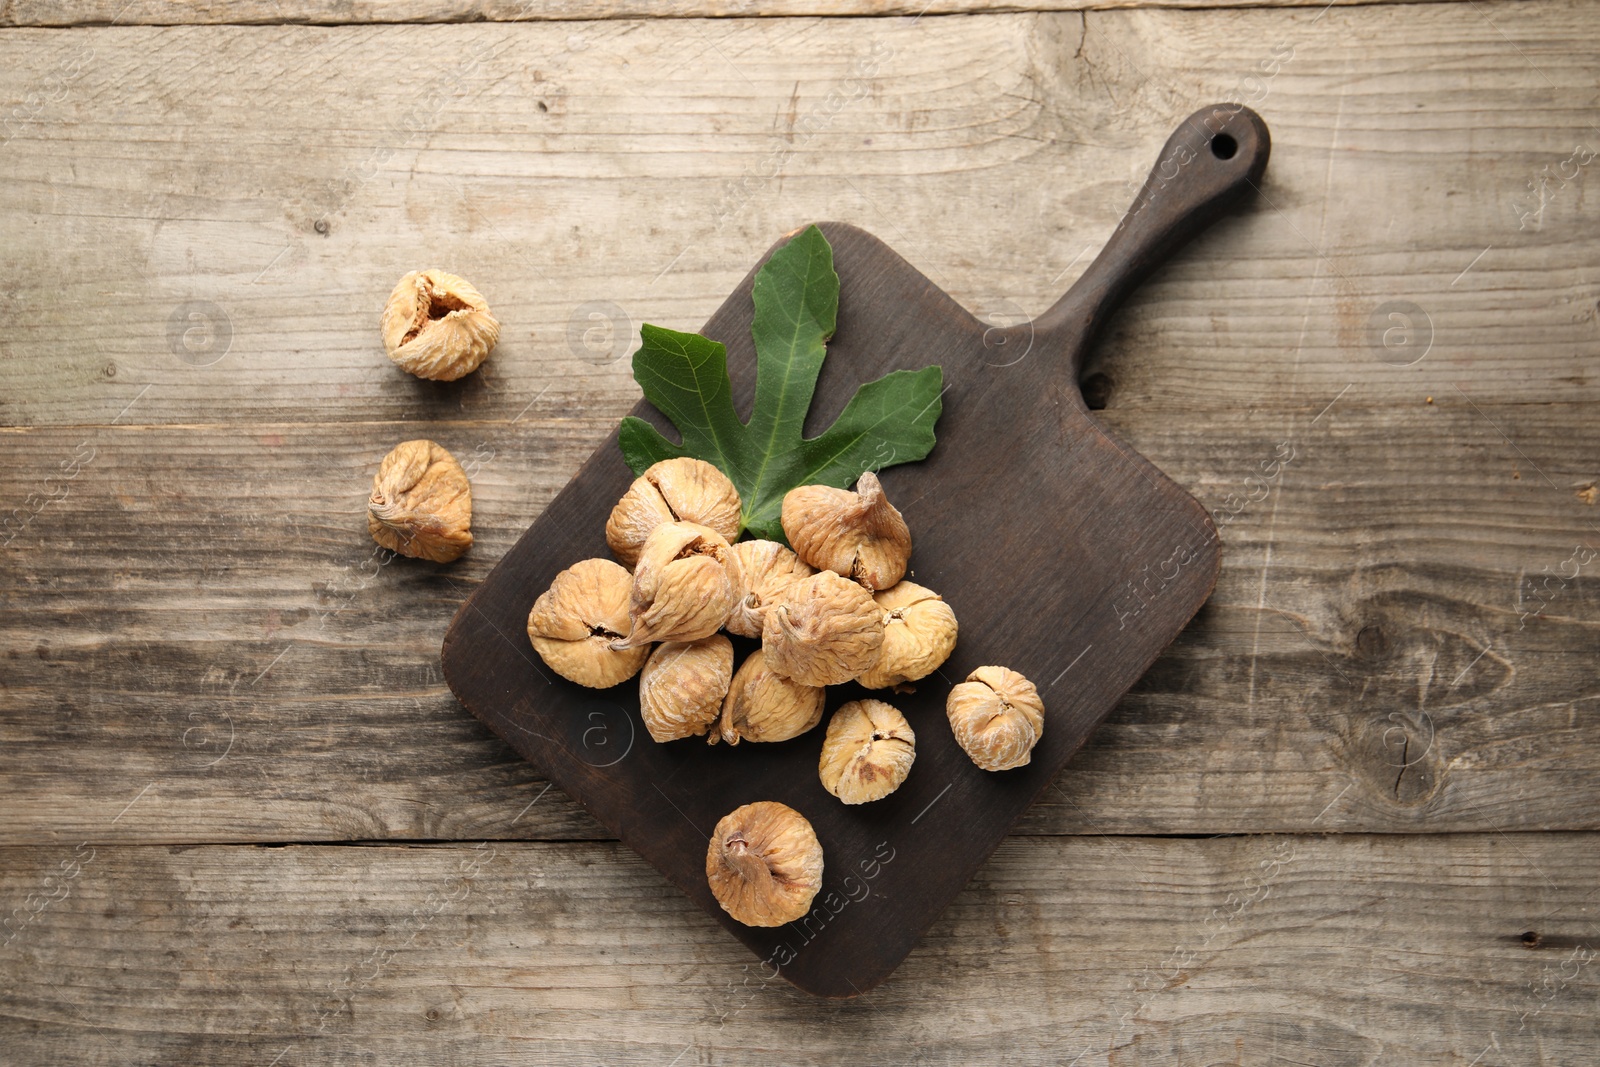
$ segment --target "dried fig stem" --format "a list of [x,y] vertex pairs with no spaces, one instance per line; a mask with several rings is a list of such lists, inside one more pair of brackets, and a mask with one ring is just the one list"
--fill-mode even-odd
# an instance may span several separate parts
[[749,845],[742,834],[736,833],[726,841],[723,855],[724,861],[752,886],[764,886],[773,880],[773,874],[764,861],[749,851]]

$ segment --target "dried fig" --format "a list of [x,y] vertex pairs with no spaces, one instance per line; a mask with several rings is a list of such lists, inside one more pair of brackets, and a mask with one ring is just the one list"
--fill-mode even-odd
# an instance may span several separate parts
[[535,601],[526,625],[532,645],[547,665],[568,680],[592,688],[609,688],[637,674],[649,653],[648,646],[619,650],[611,646],[628,629],[628,603],[632,576],[614,561],[599,558],[580,561],[556,576],[549,589]]
[[625,566],[634,567],[647,536],[661,523],[677,521],[691,522],[710,527],[731,544],[741,530],[741,503],[736,488],[723,472],[706,461],[684,457],[656,462],[637,478],[614,508],[605,527],[608,546]]
[[767,609],[797,580],[811,576],[815,570],[800,560],[791,549],[777,542],[756,539],[732,544],[732,550],[739,560],[740,582],[737,602],[725,625],[729,632],[747,637],[760,637]]
[[747,658],[734,676],[723,704],[720,728],[708,735],[708,742],[715,743],[719,737],[733,746],[744,740],[755,742],[775,742],[788,740],[810,730],[820,722],[824,709],[826,694],[824,689],[800,683],[771,671],[765,652],[758,649]]
[[889,503],[875,474],[868,472],[861,475],[854,492],[821,485],[801,486],[786,493],[782,504],[781,521],[786,536],[800,558],[809,565],[851,578],[873,590],[888,589],[904,576],[912,547],[909,530],[901,514]]
[[829,721],[819,763],[819,776],[824,787],[846,804],[859,804],[877,800],[892,793],[907,778],[915,756],[915,735],[903,715],[887,703],[872,699],[848,702],[840,707]]
[[964,682],[953,687],[947,699],[947,712],[955,738],[977,766],[988,771],[1010,770],[1030,763],[1032,749],[1042,735],[1044,724],[1042,701],[1034,684],[1018,672],[1000,666],[983,666],[972,672]]
[[717,823],[708,846],[705,875],[715,898],[734,919],[748,926],[772,927],[795,921],[806,914],[822,883],[823,850],[810,823],[799,812],[779,802],[763,801],[740,806]]
[[497,341],[500,329],[481,293],[461,277],[432,269],[405,274],[391,294],[382,315],[381,334],[390,359],[407,371],[426,380],[454,381],[479,367]]
[[890,588],[875,594],[874,600],[883,612],[884,638],[878,661],[857,678],[858,683],[869,689],[888,688],[923,678],[939,667],[953,651],[957,637],[957,622],[952,609],[935,592],[903,579]]
[[725,622],[735,603],[738,562],[726,540],[711,528],[688,522],[668,522],[657,526],[646,540],[634,572],[629,604],[631,627],[626,636],[615,643],[618,649],[634,647],[654,641],[691,641],[714,634]]
[[790,585],[780,601],[767,611],[762,630],[763,645],[771,670],[806,685],[821,686],[844,683],[870,668],[879,656],[884,634],[883,614],[868,591],[860,585],[831,571],[825,570]]
[[721,713],[733,673],[733,648],[728,638],[719,633],[691,642],[663,642],[651,653],[639,675],[641,717],[652,739],[660,743],[705,734]]
[[410,440],[397,446],[381,461],[369,500],[368,531],[378,544],[400,554],[444,563],[458,558],[472,544],[470,484],[464,471],[449,452],[430,440]]

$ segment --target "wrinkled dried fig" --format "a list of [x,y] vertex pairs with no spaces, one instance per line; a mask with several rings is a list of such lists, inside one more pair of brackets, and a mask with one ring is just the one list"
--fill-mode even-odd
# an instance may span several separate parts
[[884,640],[877,662],[856,679],[861,686],[872,689],[887,688],[923,678],[939,667],[953,651],[957,637],[957,623],[952,609],[935,592],[903,579],[890,588],[875,594],[874,598],[884,617]]
[[390,359],[407,371],[426,380],[454,381],[479,367],[499,337],[499,326],[481,293],[462,278],[443,271],[430,269],[406,274],[391,293],[381,320],[381,334]]
[[763,647],[772,671],[812,687],[840,684],[869,669],[879,656],[884,634],[883,614],[868,591],[859,584],[826,570],[791,584],[778,603],[767,611],[762,630]]
[[599,558],[580,561],[556,576],[549,589],[535,601],[526,625],[531,642],[545,663],[568,680],[592,688],[608,688],[634,676],[649,654],[648,646],[623,650],[611,646],[628,629],[628,602],[632,576],[614,561]]
[[915,735],[903,715],[896,709],[882,701],[867,699],[847,703],[837,710],[829,721],[819,763],[819,776],[824,787],[846,804],[859,804],[877,800],[893,792],[906,779],[914,760]]
[[614,508],[605,527],[608,546],[625,566],[634,567],[647,536],[661,523],[677,521],[692,522],[709,527],[731,543],[740,534],[741,503],[735,486],[718,468],[702,460],[685,457],[656,462],[637,478]]
[[639,675],[641,717],[652,739],[660,743],[705,734],[721,713],[733,673],[733,648],[728,638],[719,633],[693,642],[663,642],[651,653]]
[[875,591],[889,588],[904,576],[912,547],[909,530],[901,514],[889,503],[875,474],[868,472],[861,475],[854,492],[821,485],[802,486],[787,492],[782,503],[781,521],[786,536],[800,558],[813,567],[830,570],[857,581]]
[[708,527],[686,522],[668,522],[656,527],[645,541],[634,572],[629,604],[630,630],[614,646],[627,649],[655,641],[690,641],[709,636],[722,627],[733,607],[736,595],[738,562],[724,537]]
[[725,625],[729,632],[747,637],[760,637],[766,612],[795,581],[812,575],[815,571],[787,547],[777,542],[756,539],[733,544],[732,550],[739,560],[740,585],[735,606]]
[[749,926],[772,927],[795,921],[806,914],[822,883],[823,850],[810,823],[797,811],[779,802],[764,801],[743,805],[718,821],[710,841],[706,861],[706,875],[710,888],[721,906],[736,920]]
[[1042,735],[1044,707],[1036,687],[1020,673],[998,666],[983,666],[972,672],[964,682],[953,687],[947,699],[947,712],[955,738],[977,766],[988,771],[1010,770],[1030,763],[1032,749]]
[[412,440],[396,446],[381,462],[369,500],[368,531],[378,544],[400,554],[444,563],[458,558],[471,544],[471,490],[466,474],[448,451],[430,440]]
[[719,738],[735,746],[742,740],[754,742],[775,742],[788,740],[810,730],[821,721],[827,694],[824,689],[799,683],[772,671],[764,651],[758,649],[743,662],[732,680],[722,707],[720,726],[708,735],[708,742],[715,743]]

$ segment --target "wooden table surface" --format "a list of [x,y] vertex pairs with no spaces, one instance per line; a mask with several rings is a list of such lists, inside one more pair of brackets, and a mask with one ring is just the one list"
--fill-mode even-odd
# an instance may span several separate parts
[[[952,0],[884,6],[865,0],[542,0],[276,1],[18,0],[0,6],[0,540],[0,1059],[7,1063],[1070,1064],[1592,1064],[1600,1015],[1600,622],[1599,219],[1587,198],[1600,180],[1600,23],[1588,3],[1166,4]],[[439,641],[455,609],[639,395],[625,358],[641,321],[696,329],[776,236],[812,219],[844,219],[877,233],[972,310],[1009,325],[1048,306],[1105,241],[1177,119],[1219,98],[1254,102],[1275,140],[1262,195],[1153,278],[1118,318],[1088,370],[1107,425],[1202,499],[1221,523],[1225,566],[1214,596],[886,984],[853,1002],[820,1002],[787,986],[459,707],[439,676]],[[365,535],[364,502],[377,461],[395,442],[424,435],[452,449],[473,476],[476,546],[449,567],[381,557]],[[404,271],[438,265],[473,280],[505,326],[484,370],[455,385],[414,381],[388,364],[376,331],[383,298]],[[1285,447],[1294,457],[1274,479],[1255,477]]]

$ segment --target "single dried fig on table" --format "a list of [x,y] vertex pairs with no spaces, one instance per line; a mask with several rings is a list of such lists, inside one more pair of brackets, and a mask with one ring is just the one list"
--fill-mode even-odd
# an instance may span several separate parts
[[819,774],[823,787],[846,804],[859,804],[882,799],[899,787],[908,775],[915,757],[915,735],[903,715],[889,704],[872,698],[848,703],[840,707],[829,721],[819,763]]
[[656,462],[634,481],[612,511],[606,526],[606,542],[623,565],[634,568],[644,543],[652,531],[663,523],[680,521],[697,523],[711,528],[731,544],[741,530],[741,503],[737,490],[724,473],[707,461],[686,457]]
[[902,580],[890,588],[875,594],[874,599],[884,617],[884,639],[877,662],[857,678],[858,684],[871,689],[889,688],[923,678],[942,665],[954,649],[957,638],[957,622],[953,611],[938,594],[907,580]]
[[870,593],[861,585],[826,569],[790,585],[780,601],[766,612],[761,636],[769,667],[784,676],[813,687],[840,684],[868,670],[877,660],[884,637],[883,614]]
[[453,381],[475,370],[482,363],[499,338],[499,326],[481,293],[462,278],[438,269],[408,272],[392,291],[382,316],[381,333],[389,358],[408,372],[428,380]]
[[724,537],[708,527],[686,522],[668,522],[656,527],[645,541],[633,577],[629,605],[630,629],[616,643],[617,648],[630,648],[656,641],[692,641],[709,636],[722,627],[733,607],[736,595],[738,563]]
[[470,484],[464,471],[449,452],[432,441],[419,439],[402,443],[385,456],[375,476],[368,511],[368,531],[378,544],[400,554],[444,563],[456,559],[472,545]]
[[728,632],[747,637],[760,637],[766,612],[795,581],[816,573],[789,548],[777,542],[755,539],[732,544],[732,549],[739,561],[740,583],[736,604],[725,625]]
[[707,849],[706,876],[712,893],[727,913],[746,926],[778,927],[806,915],[821,885],[824,853],[811,825],[799,812],[779,802],[762,801],[740,806],[717,823]]
[[812,729],[821,721],[827,694],[823,688],[805,685],[778,674],[771,669],[764,651],[758,649],[747,658],[733,677],[723,704],[720,725],[707,736],[713,745],[719,738],[734,746],[742,740],[757,742],[776,742],[788,740]]
[[955,738],[976,765],[985,770],[999,771],[1017,768],[1030,762],[1032,749],[1041,737],[1044,725],[1042,701],[1034,684],[1018,672],[1000,666],[983,666],[972,672],[964,682],[953,687],[947,699],[947,713]]
[[663,642],[651,653],[639,675],[641,717],[652,739],[660,743],[705,734],[720,714],[733,674],[733,648],[728,638],[719,633],[691,642]]
[[610,560],[596,558],[581,561],[557,575],[550,587],[535,601],[526,626],[532,645],[547,665],[568,680],[592,688],[607,688],[625,681],[639,671],[650,651],[648,646],[618,650],[611,646],[629,629],[628,605],[632,579],[625,568]]
[[889,503],[875,474],[868,472],[860,475],[855,492],[822,485],[801,486],[786,493],[782,504],[781,521],[786,536],[800,558],[812,567],[829,570],[853,579],[875,591],[889,588],[904,577],[912,547],[909,530],[901,514]]

